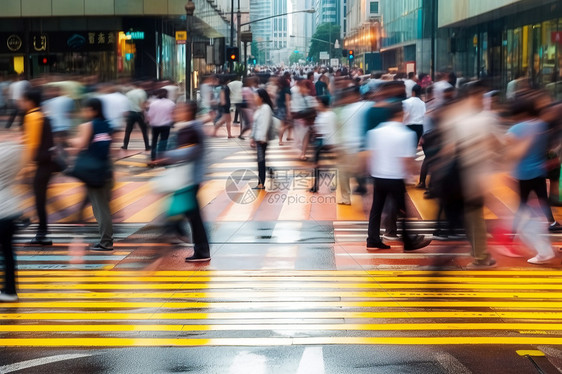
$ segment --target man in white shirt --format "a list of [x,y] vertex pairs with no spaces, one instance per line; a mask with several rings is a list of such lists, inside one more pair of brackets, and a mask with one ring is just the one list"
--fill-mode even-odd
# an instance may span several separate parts
[[420,99],[421,93],[421,88],[419,85],[415,85],[410,92],[412,93],[411,97],[403,101],[404,119],[404,123],[408,128],[416,133],[417,139],[417,145],[420,140],[424,130],[423,126],[426,110],[426,106],[424,102]]
[[67,96],[62,94],[61,88],[57,86],[52,86],[48,88],[51,98],[42,103],[45,115],[50,119],[52,131],[56,142],[60,144],[64,144],[68,135],[68,133],[72,126],[72,120],[71,116],[74,109],[74,100]]
[[[166,150],[171,127],[173,124],[173,114],[175,107],[175,103],[171,100],[167,98],[168,92],[167,90],[162,88],[157,91],[156,94],[157,99],[150,104],[147,114],[147,119],[152,129],[152,135],[151,158],[152,161],[156,160],[157,156]],[[162,137],[159,142],[158,137]]]
[[110,124],[113,131],[121,130],[124,123],[125,117],[130,110],[129,101],[126,96],[119,92],[119,87],[115,86],[109,88],[106,93],[100,96],[99,98],[102,102],[103,106],[103,113]]
[[147,94],[145,90],[136,86],[125,95],[129,102],[130,110],[127,115],[125,134],[122,149],[127,150],[131,133],[136,122],[141,130],[145,146],[145,152],[150,149],[147,131],[147,126],[144,117],[144,111],[147,100]]
[[374,182],[374,195],[369,220],[367,244],[367,250],[390,249],[390,247],[382,242],[380,235],[381,218],[387,195],[392,199],[402,218],[402,238],[406,252],[427,246],[431,242],[420,235],[409,236],[407,226],[405,196],[406,192],[405,181],[409,176],[413,168],[416,151],[416,136],[414,132],[405,127],[403,123],[403,111],[401,103],[394,103],[387,106],[392,118],[387,122],[382,123],[376,128],[367,133],[370,172]]
[[410,72],[409,74],[408,72],[408,79],[404,81],[406,92],[406,94],[407,98],[413,97],[412,96],[412,90],[415,85],[417,85],[416,78],[416,76],[414,72]]
[[441,106],[443,104],[445,91],[451,88],[455,88],[448,82],[448,74],[443,72],[438,75],[439,79],[433,86],[433,95],[435,103],[434,105],[437,107]]
[[[235,105],[235,112],[234,119],[233,123],[240,123],[242,120],[242,116],[241,112],[243,99],[242,96],[242,89],[243,85],[241,80],[237,76],[235,80],[234,78],[228,85],[230,92],[230,97],[231,105]],[[240,121],[238,120],[240,115]]]
[[6,128],[10,128],[18,115],[22,117],[22,125],[23,123],[23,114],[19,108],[19,103],[23,96],[23,95],[31,86],[30,82],[24,79],[22,75],[18,75],[18,79],[10,84],[8,88],[9,105],[12,110],[8,121],[5,126]]

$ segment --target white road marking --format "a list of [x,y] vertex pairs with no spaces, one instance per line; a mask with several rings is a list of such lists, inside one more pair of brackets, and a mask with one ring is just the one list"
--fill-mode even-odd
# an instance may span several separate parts
[[444,352],[436,353],[435,357],[439,364],[444,368],[446,373],[455,374],[471,374],[471,371],[467,368],[457,359],[451,355]]
[[247,351],[242,351],[235,357],[229,369],[228,374],[245,374],[249,373],[258,374],[267,374],[267,358],[261,355],[254,354]]
[[307,347],[304,351],[296,374],[325,374],[325,370],[323,352],[323,347]]
[[0,373],[5,374],[44,365],[67,360],[70,360],[92,356],[92,354],[65,354],[61,355],[58,355],[29,360],[4,366],[0,366]]

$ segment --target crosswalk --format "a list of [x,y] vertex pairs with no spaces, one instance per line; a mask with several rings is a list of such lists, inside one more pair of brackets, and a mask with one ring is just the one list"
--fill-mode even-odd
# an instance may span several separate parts
[[431,272],[427,271],[223,271],[201,270],[186,271],[38,270],[19,270],[18,275],[20,302],[0,304],[0,347],[111,347],[341,345],[351,344],[368,345],[503,345],[518,346],[562,344],[562,274],[558,271],[540,270],[462,271]]
[[[210,153],[224,155],[208,167],[206,178],[199,193],[204,219],[213,222],[274,221],[312,220],[317,221],[367,221],[372,195],[352,195],[352,205],[339,205],[337,189],[337,161],[329,153],[321,162],[320,194],[311,194],[308,189],[312,186],[313,167],[310,161],[304,162],[299,160],[299,151],[289,145],[280,146],[272,141],[267,151],[267,166],[272,168],[272,173],[266,184],[267,191],[257,191],[250,189],[257,182],[257,165],[255,151],[250,148],[247,141],[219,139],[209,139]],[[120,151],[116,164],[116,181],[111,204],[114,221],[121,223],[153,222],[162,216],[167,198],[156,193],[150,183],[151,179],[161,173],[163,168],[147,168],[148,154],[138,151]],[[83,185],[74,179],[56,175],[49,188],[47,209],[50,223],[61,223],[94,222],[93,212],[87,203],[83,205],[86,195]],[[492,192],[485,209],[485,219],[494,220],[512,216],[518,205],[516,187],[506,175],[499,175],[491,178]],[[407,191],[407,205],[409,216],[414,220],[424,221],[435,220],[438,210],[436,200],[424,200],[423,191],[410,187]],[[22,186],[20,190],[24,197],[23,206],[27,215],[32,216],[34,200],[29,186]],[[240,171],[244,171],[245,179],[234,185],[232,181]],[[556,207],[552,209],[556,217],[562,214],[562,208]],[[237,195],[250,196],[241,203]],[[233,192],[233,185],[239,190]]]

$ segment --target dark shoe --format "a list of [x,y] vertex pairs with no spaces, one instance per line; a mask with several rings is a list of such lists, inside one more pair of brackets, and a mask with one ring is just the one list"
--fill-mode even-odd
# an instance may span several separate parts
[[152,149],[149,145],[148,147],[145,147],[145,151],[150,151]]
[[210,256],[206,256],[192,255],[194,256],[187,257],[185,260],[185,262],[207,262],[211,260]]
[[381,241],[379,242],[371,243],[367,243],[367,251],[374,251],[382,249],[390,249],[391,247],[385,244]]
[[552,223],[554,224],[550,224],[548,230],[552,232],[555,232],[562,231],[562,225],[561,225],[557,222]]
[[95,251],[112,251],[113,249],[114,248],[104,247],[99,243],[90,247],[90,250]]
[[426,189],[426,187],[425,183],[419,183],[414,187],[417,189]]
[[404,251],[411,251],[423,248],[427,246],[431,243],[431,239],[427,239],[422,235],[416,235],[412,237],[411,237],[408,244],[404,243]]
[[28,243],[31,245],[50,246],[53,244],[52,241],[47,239],[46,236],[38,235]]
[[123,150],[127,150],[127,147],[123,146],[120,148]]
[[245,140],[245,138],[241,136],[238,136],[238,139],[243,140]]
[[423,194],[424,199],[433,199],[437,197],[432,193],[429,191],[424,192],[424,196]]
[[313,193],[317,193],[318,192],[318,188],[314,187],[313,187],[309,189],[309,192]]

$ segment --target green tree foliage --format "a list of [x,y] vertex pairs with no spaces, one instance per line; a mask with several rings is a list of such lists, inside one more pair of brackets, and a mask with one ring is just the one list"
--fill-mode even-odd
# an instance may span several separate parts
[[289,58],[289,62],[292,66],[292,64],[297,64],[301,59],[304,60],[305,58],[304,54],[302,52],[298,52],[298,54],[295,50],[290,56]]
[[314,62],[318,62],[320,52],[324,51],[330,53],[330,40],[332,44],[331,53],[331,57],[337,56],[341,56],[341,49],[336,50],[333,45],[337,39],[341,42],[341,33],[340,26],[335,24],[329,23],[324,23],[319,25],[317,29],[312,38],[308,55]]

